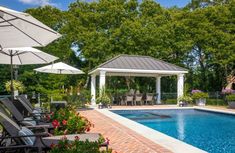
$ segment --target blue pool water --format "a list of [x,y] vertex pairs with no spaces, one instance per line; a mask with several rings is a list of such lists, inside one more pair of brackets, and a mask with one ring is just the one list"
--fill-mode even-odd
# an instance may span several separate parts
[[235,153],[235,115],[229,115],[198,110],[192,109],[183,110],[181,109],[179,110],[113,110],[113,112],[127,118],[132,120],[170,136],[185,142],[206,151],[210,153]]

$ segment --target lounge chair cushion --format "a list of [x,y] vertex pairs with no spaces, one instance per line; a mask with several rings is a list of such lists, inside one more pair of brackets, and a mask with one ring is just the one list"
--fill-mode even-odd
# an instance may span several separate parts
[[41,119],[41,116],[40,111],[36,110],[32,110],[34,111],[32,112],[37,119]]
[[[33,146],[36,140],[36,137],[32,136],[33,137],[23,137],[21,138],[23,142],[27,145]],[[25,127],[21,127],[23,128],[19,131],[18,135],[21,136],[34,135],[34,133],[29,129]]]
[[42,113],[42,111],[43,113],[42,108],[38,107],[35,107],[34,110],[39,111],[37,112]]
[[23,125],[30,126],[36,126],[36,121],[32,120],[34,119],[29,117],[27,118],[23,118],[25,119],[21,122]]

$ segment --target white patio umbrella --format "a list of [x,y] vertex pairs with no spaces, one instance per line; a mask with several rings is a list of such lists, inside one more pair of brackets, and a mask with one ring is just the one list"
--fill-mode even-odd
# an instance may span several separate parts
[[59,63],[55,63],[50,65],[35,69],[34,70],[38,72],[46,73],[61,74],[84,74],[84,72],[78,69],[66,64],[62,62],[57,62]]
[[36,47],[40,47],[45,46],[61,36],[60,34],[50,28],[31,16],[29,14],[16,11],[3,7],[0,6],[0,44],[1,48],[16,47],[27,47],[31,46]]
[[[27,64],[33,64],[31,58],[30,60],[30,56],[28,56],[24,53],[28,51],[19,51],[15,52],[12,50],[6,54],[6,50],[10,50],[8,49],[4,49],[2,48],[23,47],[41,47],[45,46],[61,36],[60,34],[50,28],[28,14],[16,11],[0,6],[0,46],[1,54],[3,55],[1,59],[2,59],[3,63],[0,62],[0,64],[11,64],[11,79],[12,81],[13,77],[12,71],[13,72],[12,64],[16,64],[23,63],[22,57],[27,60],[27,63],[24,59],[26,65]],[[11,80],[11,82],[12,98],[13,96],[13,84]],[[44,64],[47,60],[43,60],[41,58],[40,62],[43,61]],[[7,57],[5,56],[9,56],[9,58],[4,59],[3,57]],[[42,55],[42,53],[38,53],[34,57],[40,54]],[[39,62],[35,62],[34,60],[35,64],[39,64],[40,63]],[[32,55],[32,53],[29,54]]]
[[1,50],[0,51],[0,63],[3,64],[10,64],[11,66],[11,83],[12,99],[13,97],[13,65],[20,65],[39,64],[44,64],[52,62],[58,59],[57,57],[51,55],[34,48],[30,47],[22,47],[20,48],[4,48]]

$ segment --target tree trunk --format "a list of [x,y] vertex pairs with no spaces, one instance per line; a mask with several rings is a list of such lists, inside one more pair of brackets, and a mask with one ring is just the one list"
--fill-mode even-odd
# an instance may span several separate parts
[[205,60],[205,56],[202,51],[202,49],[198,46],[196,47],[198,47],[197,51],[198,49],[199,60],[199,64],[201,68],[201,84],[200,82],[202,89],[203,90],[207,90],[207,84],[208,80],[207,82],[206,69]]

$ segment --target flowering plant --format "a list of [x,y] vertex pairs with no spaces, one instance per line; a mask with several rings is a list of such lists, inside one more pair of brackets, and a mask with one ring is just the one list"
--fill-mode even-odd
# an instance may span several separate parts
[[72,134],[76,134],[80,133],[89,132],[91,127],[94,126],[88,119],[83,116],[80,115],[75,109],[71,108],[63,108],[58,111],[47,116],[47,120],[48,119],[51,121],[54,128],[54,135],[61,135]]
[[231,94],[235,93],[235,90],[229,89],[222,89],[222,94],[228,95],[226,94]]
[[109,144],[109,140],[110,139],[106,138],[106,141],[101,135],[98,141],[91,142],[87,140],[85,141],[80,141],[78,136],[75,136],[75,140],[73,141],[71,141],[67,140],[66,136],[65,136],[58,142],[57,146],[56,144],[51,144],[51,149],[50,153],[111,153],[112,151],[111,149],[107,150],[107,151],[99,149],[101,144],[105,142],[107,144]]
[[[24,92],[25,91],[25,87],[22,82],[17,80],[13,80],[13,88],[14,90],[18,90],[20,92]],[[5,84],[5,87],[7,92],[11,92],[11,81],[7,81]]]
[[194,90],[192,90],[191,93],[193,94],[197,93],[201,93],[203,91],[196,89]]
[[199,99],[203,98],[204,99],[209,97],[208,93],[203,92],[200,90],[192,90],[191,94],[192,92],[192,98],[195,99]]

